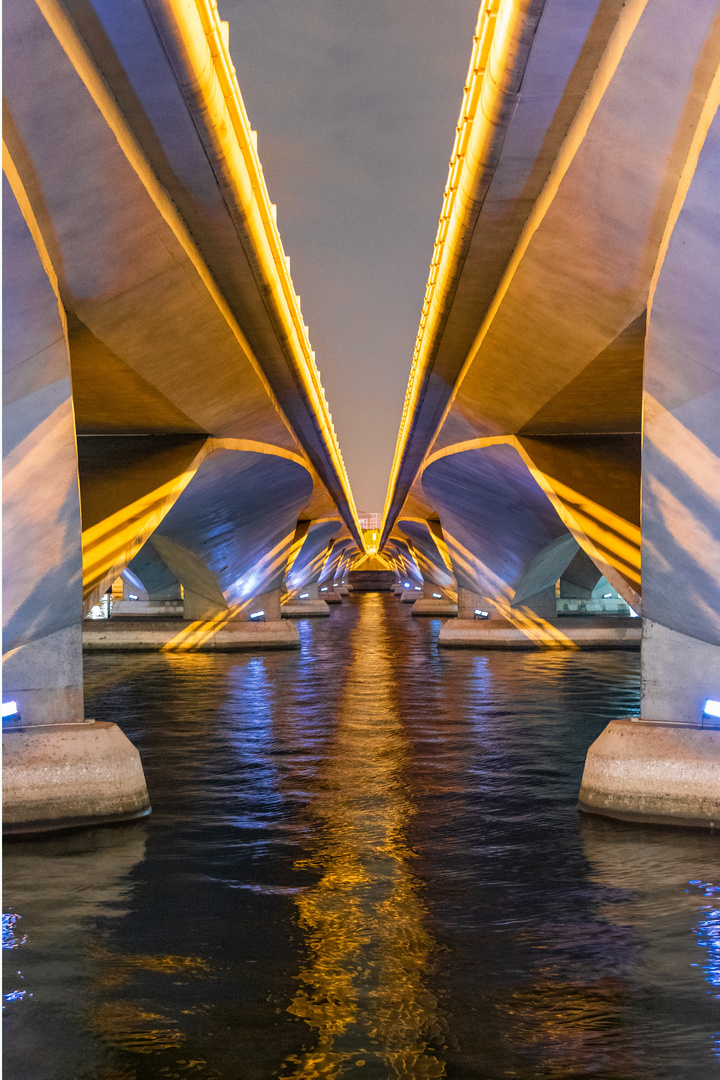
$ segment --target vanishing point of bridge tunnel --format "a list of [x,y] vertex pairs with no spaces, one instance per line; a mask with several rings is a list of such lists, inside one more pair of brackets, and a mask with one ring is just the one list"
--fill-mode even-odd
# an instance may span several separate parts
[[[304,11],[200,0],[8,0],[3,27],[4,476],[3,745],[5,1067],[11,1080],[114,1080],[350,1077],[680,1080],[720,1076],[720,315],[720,4],[711,0],[525,0],[448,3],[441,34],[434,6],[308,3]],[[414,299],[415,346],[375,348],[384,315],[357,317],[368,287],[386,293],[399,326],[408,323],[394,258],[417,280],[412,234],[425,229],[430,270]],[[308,328],[267,186],[297,173],[297,197],[286,199],[295,273],[314,315]],[[340,161],[322,227],[334,257],[317,262],[324,147]],[[267,97],[267,183],[242,92]],[[449,170],[444,190],[409,162],[416,143]],[[423,106],[428,83],[460,113],[454,131]],[[362,184],[376,143],[381,167],[413,181]],[[318,70],[327,73],[335,120],[325,145]],[[425,187],[441,212],[434,244],[418,191]],[[336,319],[360,352],[330,349]],[[399,426],[394,451],[383,443],[388,412]],[[283,98],[272,82],[278,56],[284,66]],[[365,197],[377,221],[356,216]]]

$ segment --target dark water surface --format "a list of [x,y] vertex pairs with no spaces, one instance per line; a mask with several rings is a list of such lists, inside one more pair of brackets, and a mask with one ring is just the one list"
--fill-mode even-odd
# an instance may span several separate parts
[[436,649],[437,620],[416,619],[393,596],[357,595],[324,620],[300,621],[301,653],[87,656],[87,715],[118,722],[141,751],[155,812],[143,822],[5,846],[5,1080],[243,1080],[344,1077],[698,1080],[720,1076],[720,850],[718,838],[701,832],[628,826],[579,815],[576,802],[585,750],[610,719],[638,712],[639,657],[635,654],[479,653]]

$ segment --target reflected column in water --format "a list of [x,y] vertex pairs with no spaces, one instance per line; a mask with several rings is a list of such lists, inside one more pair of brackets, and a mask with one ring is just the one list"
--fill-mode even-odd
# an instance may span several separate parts
[[436,1001],[423,982],[435,945],[424,925],[425,912],[419,895],[420,887],[409,866],[414,855],[406,843],[406,831],[413,808],[403,786],[403,771],[408,757],[408,743],[396,710],[390,640],[384,624],[380,596],[367,596],[352,635],[352,659],[342,700],[335,738],[330,750],[313,812],[321,824],[316,853],[300,865],[322,873],[319,882],[298,897],[299,920],[306,937],[310,957],[298,976],[301,984],[288,1010],[319,1031],[314,1049],[286,1061],[286,1076],[308,1078],[337,1076],[347,1071],[343,1066],[383,1064],[395,1075],[420,1080],[444,1075],[444,1065],[431,1051],[428,1043],[442,1039],[442,1025]]
[[144,822],[118,828],[95,829],[6,845],[3,861],[4,899],[10,909],[2,920],[9,933],[3,944],[13,950],[4,953],[4,982],[8,1006],[5,1017],[4,1064],[9,1077],[79,1076],[99,1065],[105,1055],[81,1020],[85,1004],[93,1001],[94,964],[86,949],[87,927],[125,916],[132,891],[130,873],[144,859],[146,827]]
[[[653,1031],[647,1032],[647,1046],[652,1047],[660,1037],[662,1049],[655,1064],[662,1068],[669,1049],[685,1060],[687,1068],[678,1077],[716,1076],[720,1054],[720,1014],[716,1005],[720,995],[720,844],[716,836],[703,830],[655,828],[606,821],[588,816],[581,820],[584,847],[592,868],[591,879],[598,885],[618,891],[624,902],[607,905],[602,915],[611,923],[632,927],[642,948],[642,987],[652,989],[654,1005],[652,1021]],[[634,1022],[639,1028],[643,1020],[637,1016]],[[714,1026],[715,1034],[707,1040]]]

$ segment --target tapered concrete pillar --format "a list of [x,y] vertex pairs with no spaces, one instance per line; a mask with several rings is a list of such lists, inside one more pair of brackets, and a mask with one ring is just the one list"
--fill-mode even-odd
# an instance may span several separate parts
[[182,585],[159,555],[151,542],[147,542],[122,574],[123,596],[121,603],[114,603],[111,614],[112,618],[125,617],[183,618],[184,606]]
[[[325,597],[330,590],[332,579],[320,581],[323,576],[327,560],[333,548],[333,538],[341,527],[340,521],[331,521],[311,522],[304,532],[301,545],[286,575],[288,597],[282,608],[283,617],[321,617],[329,615],[330,611]],[[341,597],[337,594],[331,598],[334,603],[341,602]],[[320,592],[321,587],[325,595]]]
[[720,702],[720,370],[720,314],[716,293],[720,270],[720,221],[717,210],[717,190],[720,179],[720,123],[716,97],[701,119],[689,153],[666,230],[650,302],[644,372],[643,519],[642,558],[643,609],[646,617],[643,642],[641,714],[638,722],[615,721],[589,749],[580,796],[583,808],[615,817],[716,827],[720,824],[720,721],[708,701]]
[[320,597],[318,582],[316,581],[304,585],[293,591],[282,605],[281,613],[284,618],[299,617],[322,617],[330,615],[330,610],[325,600]]
[[[476,617],[475,612],[481,613],[487,612],[489,617],[501,617],[494,602],[489,598],[464,587],[459,587],[458,592],[458,619],[474,621]],[[483,614],[479,614],[478,618],[484,618]]]
[[150,812],[147,790],[138,752],[116,725],[84,719],[81,637],[82,599],[82,554],[78,474],[66,326],[48,253],[12,162],[8,161],[3,183],[4,307],[4,518],[3,527],[5,594],[3,634],[3,711],[16,710],[3,724],[3,812],[5,832],[24,833],[137,817]]

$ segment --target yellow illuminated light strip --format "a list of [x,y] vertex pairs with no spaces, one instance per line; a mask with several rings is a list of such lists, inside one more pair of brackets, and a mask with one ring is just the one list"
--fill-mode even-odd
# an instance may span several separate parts
[[[253,135],[222,28],[215,0],[196,0],[196,7],[233,131],[252,190],[251,205],[243,204],[267,279],[275,296],[277,309],[283,320],[287,339],[294,344],[293,357],[306,399],[318,424],[335,471],[340,481],[356,530],[360,533],[358,517],[347,474],[312,348],[289,271],[289,261],[284,251],[273,208],[270,201]],[[179,26],[189,31],[184,0],[169,0],[176,9]],[[215,117],[214,122],[220,138],[227,129],[222,117]],[[203,65],[198,65],[197,72],[203,72]],[[228,164],[232,163],[233,155],[228,155]]]
[[[590,124],[621,59],[646,5],[646,0],[625,5],[587,93],[577,112],[569,132],[562,145],[547,181],[530,214],[488,311],[469,351],[434,434],[433,439],[444,424],[462,383],[508,290],[510,284],[532,238],[542,222],[581,143],[587,134]],[[402,420],[395,453],[384,513],[383,530],[391,506],[401,462],[410,433],[413,416],[426,368],[431,361],[426,349],[429,339],[425,323],[421,320]],[[430,301],[426,292],[426,304],[423,309],[423,318],[432,304],[440,308],[444,299],[440,286],[447,283],[431,276],[428,286]],[[519,11],[520,0],[504,0],[501,17],[506,26]],[[460,162],[460,168],[482,167],[483,161],[471,161],[469,157]],[[449,251],[440,256],[449,262],[456,253],[449,244]],[[461,234],[454,237],[455,247],[461,247],[464,238]],[[487,121],[480,109],[479,121]],[[506,49],[511,48],[510,43],[505,40]],[[461,124],[464,116],[464,100]]]
[[[516,450],[533,477],[549,499],[561,520],[581,546],[604,572],[622,595],[630,593],[630,605],[637,610],[641,603],[639,590],[641,583],[641,532],[640,528],[593,500],[539,469],[535,464],[520,440],[514,436],[494,436],[470,440],[447,447],[432,454],[423,462],[421,474],[431,464],[447,456],[498,445],[507,445]],[[614,571],[622,577],[620,585],[614,575]]]
[[149,535],[155,530],[197,471],[197,465],[177,477],[82,532],[83,564],[83,591],[85,599],[91,595],[103,578],[121,562],[123,569],[143,544]]
[[287,535],[258,562],[255,573],[260,575],[261,584],[255,596],[242,603],[229,605],[226,611],[220,612],[208,619],[195,621],[184,627],[165,644],[160,651],[165,652],[193,651],[198,649],[249,606],[256,601],[257,595],[261,595],[267,584],[285,561],[295,535],[294,531]]
[[[195,0],[200,25],[190,26],[190,12],[183,0],[166,0],[175,12],[176,23],[193,65],[198,84],[204,92],[204,104],[227,155],[227,162],[240,195],[250,185],[251,205],[260,220],[251,231],[257,255],[264,266],[288,340],[292,346],[292,360],[343,491],[359,536],[360,531],[353,497],[288,268],[233,67],[223,40],[215,4],[205,0]],[[41,12],[166,224],[170,227],[228,324],[265,391],[287,425],[292,430],[263,371],[172,200],[158,180],[127,121],[109,91],[76,28],[59,0],[37,0]],[[246,175],[232,166],[240,150]],[[231,128],[234,134],[234,154],[226,135]],[[215,76],[214,85],[209,85],[211,69]],[[278,304],[278,285],[284,302]]]
[[316,473],[308,461],[292,451],[259,441],[227,438],[210,438],[198,450],[191,467],[163,485],[85,530],[82,535],[83,557],[83,594],[86,602],[108,577],[117,577],[160,523],[185,489],[204,460],[213,453],[228,450],[246,453],[256,453],[292,461],[308,471],[315,481]]
[[[448,272],[440,273],[443,263],[448,264],[454,255],[453,242],[458,240],[457,235],[451,236],[451,224],[470,137],[482,94],[484,78],[501,0],[488,0],[481,5],[475,31],[471,56],[448,174],[417,336],[384,510],[381,534],[385,529],[400,466],[427,365],[430,360],[429,347],[437,316],[439,286],[444,283]],[[505,0],[505,4],[512,4],[515,0]]]
[[480,594],[487,597],[488,604],[496,610],[499,616],[507,621],[540,647],[575,649],[580,647],[547,620],[538,615],[527,606],[516,609],[511,606],[512,589],[501,579],[482,563],[456,538],[446,533],[448,544],[458,565],[471,580],[484,579],[492,586],[489,592]]

